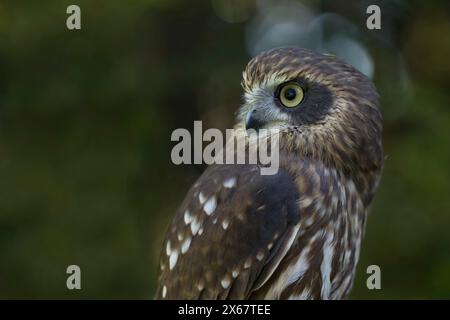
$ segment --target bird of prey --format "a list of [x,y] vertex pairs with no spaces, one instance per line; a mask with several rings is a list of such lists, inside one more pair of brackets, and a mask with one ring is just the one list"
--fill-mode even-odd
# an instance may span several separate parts
[[187,193],[167,232],[160,259],[160,273],[156,299],[344,299],[348,297],[354,278],[367,216],[367,211],[379,182],[383,165],[382,136],[382,119],[379,109],[378,95],[372,82],[355,68],[331,55],[324,55],[300,48],[277,48],[259,54],[249,62],[243,74],[244,101],[237,115],[236,126],[248,129],[279,128],[279,171],[274,175],[261,175],[257,164],[214,164],[209,166]]

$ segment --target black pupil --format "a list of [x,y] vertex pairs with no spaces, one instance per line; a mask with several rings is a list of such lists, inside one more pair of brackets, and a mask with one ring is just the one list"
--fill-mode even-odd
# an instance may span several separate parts
[[297,94],[297,91],[296,90],[292,88],[287,88],[289,89],[285,90],[284,97],[288,100],[290,101],[295,99]]

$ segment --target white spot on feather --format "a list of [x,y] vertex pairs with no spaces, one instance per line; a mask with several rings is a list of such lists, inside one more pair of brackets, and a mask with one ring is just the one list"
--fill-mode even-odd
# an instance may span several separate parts
[[264,257],[264,253],[263,251],[259,251],[256,257],[258,261],[261,261]]
[[251,258],[249,258],[245,261],[244,268],[247,269],[251,266]]
[[194,218],[191,224],[191,229],[192,235],[196,235],[201,226],[200,222],[195,218]]
[[206,201],[206,198],[202,192],[200,192],[198,197],[201,205],[202,204]]
[[323,247],[323,258],[320,269],[321,271],[322,280],[321,299],[329,299],[331,291],[331,281],[330,279],[332,267],[332,262],[334,251],[334,247],[332,243],[334,236],[334,232],[328,231]]
[[293,266],[293,268],[289,270],[291,272],[289,277],[287,281],[287,286],[299,280],[309,268],[310,264],[309,263],[309,254],[311,247],[311,241],[301,252],[300,256],[299,257]]
[[336,195],[332,195],[331,204],[331,206],[333,210],[337,210],[338,201],[339,201],[338,197]]
[[[289,265],[286,269],[280,276],[266,293],[265,299],[278,299],[283,291],[289,284],[294,282],[298,280],[304,273],[309,267],[308,252],[304,252],[310,250],[311,243],[315,241],[323,233],[317,232],[310,240],[300,254],[300,256],[296,261]],[[291,248],[293,242],[298,233],[300,226],[301,225],[297,225],[294,232],[286,245],[287,248]]]
[[184,214],[184,220],[186,225],[187,225],[192,222],[193,217],[192,216],[188,210],[186,210]]
[[287,299],[292,300],[307,300],[311,298],[311,295],[310,288],[305,287],[301,293],[296,295],[292,295]]
[[191,238],[189,237],[182,243],[181,248],[181,253],[183,254],[187,252],[190,246],[191,242]]
[[229,286],[231,282],[228,276],[226,277],[223,279],[222,278],[221,284],[224,289],[227,289]]
[[177,262],[178,258],[178,251],[173,251],[170,256],[169,261],[169,267],[171,271],[175,266]]
[[166,248],[166,252],[167,256],[170,256],[171,252],[171,248],[170,239],[167,243]]
[[217,203],[216,198],[217,197],[213,196],[212,197],[208,199],[208,201],[204,204],[203,209],[207,215],[211,215],[214,211],[216,209]]
[[335,299],[339,299],[345,292],[346,288],[347,288],[349,283],[351,280],[351,276],[350,274],[346,276],[342,282],[342,283],[333,293],[332,298]]
[[228,227],[229,225],[229,223],[228,219],[224,219],[222,222],[222,226],[225,231]]
[[227,188],[233,188],[236,184],[236,179],[237,178],[233,177],[231,178],[230,178],[223,182],[223,186]]
[[356,193],[356,187],[353,181],[352,180],[348,180],[347,182],[347,186],[349,190],[349,193],[352,194]]
[[165,298],[167,294],[167,287],[165,286],[163,286],[162,293],[162,297]]
[[301,208],[305,208],[309,206],[310,206],[313,201],[313,198],[309,197],[303,197],[299,202],[300,209]]

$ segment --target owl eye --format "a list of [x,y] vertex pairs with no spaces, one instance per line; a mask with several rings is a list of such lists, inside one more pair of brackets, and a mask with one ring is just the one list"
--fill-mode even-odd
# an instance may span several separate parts
[[283,105],[284,106],[288,108],[293,108],[298,106],[302,101],[304,97],[304,92],[302,87],[297,83],[292,83],[292,82],[286,84],[282,86],[278,97],[280,101]]

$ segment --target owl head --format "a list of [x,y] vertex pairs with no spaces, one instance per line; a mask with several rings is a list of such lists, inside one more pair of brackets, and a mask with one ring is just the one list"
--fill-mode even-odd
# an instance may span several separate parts
[[328,165],[352,172],[364,170],[381,170],[383,159],[381,143],[382,125],[382,118],[379,110],[378,95],[372,81],[350,65],[330,55],[323,55],[301,48],[277,48],[262,53],[251,60],[243,73],[242,86],[244,90],[244,102],[238,113],[236,125],[250,129],[279,129],[281,133],[280,146],[284,151],[317,159]]

